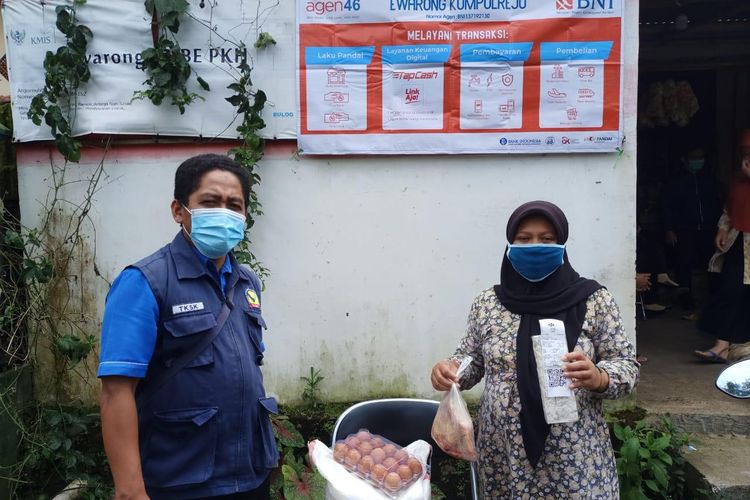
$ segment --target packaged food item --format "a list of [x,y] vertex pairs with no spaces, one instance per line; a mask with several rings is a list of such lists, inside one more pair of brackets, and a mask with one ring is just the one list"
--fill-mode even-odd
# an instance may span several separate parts
[[[472,461],[477,461],[474,437],[473,423],[465,402],[460,393],[458,385],[454,383],[450,390],[446,392],[441,402],[433,422],[431,433],[432,437],[441,449],[447,454],[456,458]],[[470,363],[472,358],[467,356],[463,361],[457,372],[459,377],[463,371]]]
[[368,482],[387,496],[395,498],[405,489],[425,474],[426,468],[422,461],[406,452],[402,447],[378,435],[372,434],[366,429],[360,429],[357,433],[351,434],[345,438],[336,442],[333,451],[333,458],[340,463],[351,473]]

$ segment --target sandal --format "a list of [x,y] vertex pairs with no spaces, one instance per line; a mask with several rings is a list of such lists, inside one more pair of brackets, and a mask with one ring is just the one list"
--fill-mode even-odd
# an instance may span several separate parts
[[714,363],[727,363],[727,359],[720,355],[729,349],[726,348],[721,351],[717,353],[711,350],[705,351],[694,350],[693,354],[705,362]]

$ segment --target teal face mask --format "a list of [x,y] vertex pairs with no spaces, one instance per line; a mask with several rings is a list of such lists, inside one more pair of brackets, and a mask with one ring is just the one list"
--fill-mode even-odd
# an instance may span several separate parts
[[193,243],[202,254],[211,259],[217,259],[224,256],[234,248],[244,237],[245,219],[243,215],[231,210],[223,208],[197,208],[192,210],[185,208],[191,215],[191,226],[190,237]]
[[508,244],[507,256],[512,266],[522,277],[531,282],[538,282],[543,280],[555,272],[563,263],[564,259],[565,245],[553,244]]
[[705,159],[691,159],[687,161],[687,166],[688,170],[694,173],[698,172],[699,171],[704,167],[705,163]]

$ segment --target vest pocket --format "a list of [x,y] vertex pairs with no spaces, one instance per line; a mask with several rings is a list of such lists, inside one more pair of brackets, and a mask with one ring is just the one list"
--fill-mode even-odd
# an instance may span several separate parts
[[258,399],[260,407],[258,412],[260,435],[259,443],[254,446],[254,463],[267,469],[272,469],[278,466],[279,455],[276,447],[276,443],[271,423],[270,414],[278,414],[278,408],[276,400],[271,397],[263,397]]
[[263,343],[263,330],[268,328],[262,316],[258,313],[247,311],[246,312],[249,322],[248,334],[251,341],[256,350],[256,365],[262,365],[264,356],[263,353],[265,350]]
[[[174,317],[164,321],[164,328],[170,333],[164,340],[165,363],[168,367],[173,360],[201,339],[196,334],[202,333],[206,334],[217,324],[214,315],[209,311]],[[192,367],[205,366],[213,363],[214,359],[213,352],[213,346],[211,344],[185,366]]]
[[144,480],[149,487],[170,487],[205,482],[211,477],[214,467],[218,427],[218,407],[208,407],[155,412],[152,428],[143,453],[144,460],[143,467]]

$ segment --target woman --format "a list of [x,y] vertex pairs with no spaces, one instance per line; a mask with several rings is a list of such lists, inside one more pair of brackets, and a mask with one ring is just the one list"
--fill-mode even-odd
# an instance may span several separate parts
[[702,330],[713,335],[717,339],[712,347],[706,351],[694,351],[695,355],[706,361],[725,363],[731,345],[750,341],[750,130],[746,130],[741,136],[740,145],[740,166],[731,183],[727,206],[719,222],[715,242],[717,250],[709,264],[709,271],[719,273],[717,289],[712,301],[706,305],[699,325]]
[[[631,392],[638,381],[639,369],[634,348],[623,330],[618,309],[611,294],[596,282],[579,277],[568,261],[564,246],[568,237],[568,220],[556,205],[544,201],[533,201],[520,206],[510,217],[506,231],[509,245],[501,265],[501,284],[482,292],[474,301],[468,318],[468,332],[451,358],[437,363],[432,370],[432,383],[436,390],[448,390],[453,382],[468,390],[486,376],[479,412],[477,448],[480,478],[485,498],[558,498],[611,499],[619,496],[616,468],[607,425],[602,415],[602,399],[619,397]],[[564,322],[569,353],[565,357],[565,373],[576,396],[579,418],[575,423],[546,425],[530,336],[540,333],[539,319],[555,318]],[[458,361],[469,355],[474,359],[458,381],[456,374]]]

